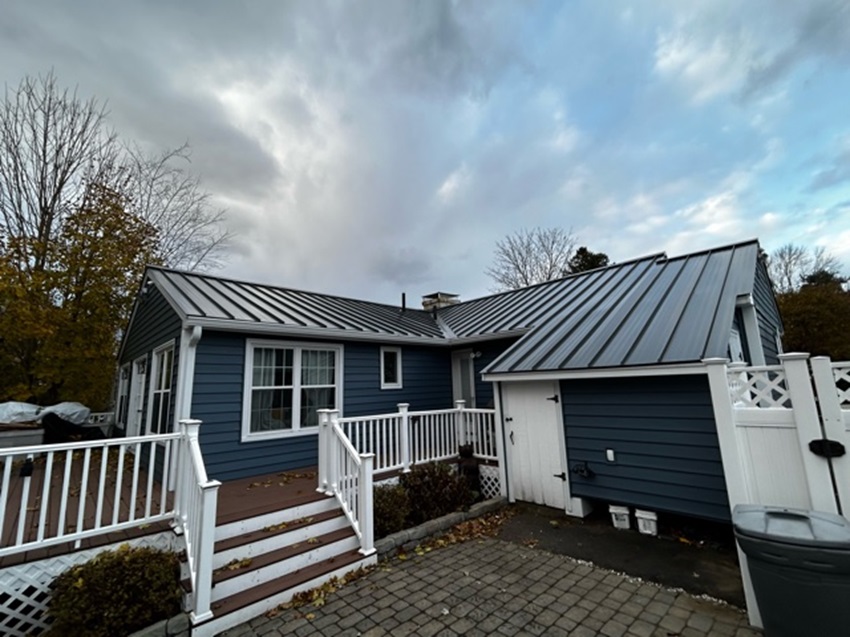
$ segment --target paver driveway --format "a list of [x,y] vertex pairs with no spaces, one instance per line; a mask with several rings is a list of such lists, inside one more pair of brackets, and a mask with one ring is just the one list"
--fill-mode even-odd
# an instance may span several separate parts
[[749,637],[761,634],[749,628],[745,614],[734,607],[707,601],[575,561],[571,558],[499,540],[488,539],[453,545],[402,561],[395,559],[327,597],[325,605],[285,611],[273,618],[261,617],[227,632],[228,637],[251,635],[358,635],[367,636],[386,635],[568,635],[582,637],[601,635],[609,637],[699,637],[707,635]]

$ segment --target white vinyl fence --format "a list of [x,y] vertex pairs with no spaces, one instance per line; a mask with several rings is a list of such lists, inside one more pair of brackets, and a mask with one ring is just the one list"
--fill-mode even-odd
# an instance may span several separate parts
[[[850,413],[850,362],[834,363],[827,358],[794,353],[780,355],[781,364],[770,366],[748,366],[738,363],[729,365],[725,359],[711,359],[706,362],[730,506],[751,504],[815,510],[841,514],[850,519]],[[751,624],[761,626],[760,618],[749,581],[745,558],[740,553]]]

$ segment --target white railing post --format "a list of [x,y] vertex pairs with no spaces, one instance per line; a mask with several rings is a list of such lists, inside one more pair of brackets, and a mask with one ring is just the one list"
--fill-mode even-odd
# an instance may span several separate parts
[[201,421],[190,421],[185,419],[178,421],[179,439],[175,441],[176,445],[173,464],[176,470],[174,494],[174,503],[175,519],[172,526],[176,534],[182,534],[184,530],[186,504],[190,501],[191,477],[190,455],[188,442],[189,438],[188,422],[197,422],[199,426]]
[[[335,435],[327,435],[327,443],[326,456],[328,460],[326,476],[327,484],[326,494],[331,495],[336,493],[338,488],[342,467],[339,466],[340,460]],[[328,423],[328,427],[337,427],[339,418],[339,410],[327,410]]]
[[360,552],[364,555],[370,555],[375,552],[374,541],[373,483],[373,472],[375,453],[360,454],[360,472],[358,481],[360,491],[358,499],[359,503],[358,519],[361,532],[361,547]]
[[808,366],[809,355],[804,353],[787,353],[779,356],[785,371],[787,387],[791,400],[798,439],[800,447],[813,510],[834,513],[838,512],[836,497],[832,489],[824,489],[821,485],[832,484],[828,461],[808,451],[808,443],[812,440],[819,439],[823,437]]
[[746,473],[744,469],[737,438],[734,410],[730,393],[726,359],[712,358],[703,361],[706,366],[718,438],[724,471],[730,510],[736,505],[752,502]]
[[461,446],[466,444],[467,436],[465,418],[464,416],[465,400],[461,399],[455,401],[455,407],[456,411],[455,418],[457,437],[458,445]]
[[[835,376],[830,358],[821,356],[811,358],[810,363],[822,419],[823,433],[825,438],[848,446],[850,439],[847,435]],[[832,458],[831,464],[834,475],[834,485],[837,489],[837,495],[839,509],[844,516],[850,520],[850,459],[846,456]]]
[[318,451],[318,480],[317,491],[323,493],[327,493],[328,489],[328,469],[329,461],[330,429],[330,410],[326,409],[317,409],[319,420]]
[[402,472],[406,473],[410,471],[410,419],[408,413],[409,407],[409,403],[399,403],[398,407],[400,419],[399,430],[399,436],[400,456],[402,467]]
[[212,616],[211,603],[214,545],[217,508],[217,497],[220,481],[211,481],[202,487],[202,500],[201,508],[202,514],[197,522],[200,526],[198,535],[197,570],[194,594],[194,607],[192,613],[193,623],[204,621]]

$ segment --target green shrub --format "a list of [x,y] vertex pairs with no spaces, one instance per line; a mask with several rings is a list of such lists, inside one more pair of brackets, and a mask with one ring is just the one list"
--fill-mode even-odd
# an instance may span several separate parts
[[399,484],[392,485],[379,485],[374,488],[374,503],[375,537],[380,538],[406,528],[406,521],[410,511],[410,502],[407,491]]
[[465,478],[457,474],[450,465],[442,463],[429,463],[414,466],[409,473],[401,474],[400,483],[406,490],[410,501],[411,512],[408,518],[409,525],[415,525],[467,507],[473,502],[473,495]]
[[72,635],[83,637],[111,637],[127,635],[156,622],[173,616],[181,610],[181,597],[179,560],[175,554],[148,548],[133,548],[125,544],[116,550],[103,552],[84,564],[73,567],[59,575],[51,584],[52,592],[48,607],[48,615],[53,619],[48,634],[53,637]]

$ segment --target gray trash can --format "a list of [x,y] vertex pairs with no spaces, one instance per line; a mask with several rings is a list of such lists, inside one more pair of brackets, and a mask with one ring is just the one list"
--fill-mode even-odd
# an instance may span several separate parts
[[734,508],[732,519],[736,537],[747,559],[753,586],[767,637],[847,637],[850,633],[850,522],[835,514],[776,507],[740,505]]

